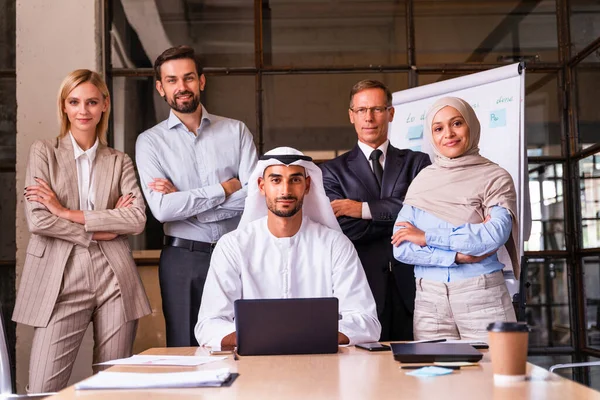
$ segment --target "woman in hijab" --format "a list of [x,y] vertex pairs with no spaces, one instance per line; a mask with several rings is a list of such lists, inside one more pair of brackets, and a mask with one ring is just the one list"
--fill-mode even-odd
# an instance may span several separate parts
[[434,164],[421,171],[410,186],[392,236],[395,258],[404,263],[415,265],[416,291],[414,318],[414,340],[442,338],[487,341],[487,324],[496,321],[516,321],[515,314],[502,272],[504,265],[498,258],[498,253],[507,251],[516,277],[519,277],[518,248],[518,227],[516,193],[512,179],[507,171],[479,154],[480,124],[471,106],[461,98],[445,97],[436,101],[428,111],[424,132],[435,154]]

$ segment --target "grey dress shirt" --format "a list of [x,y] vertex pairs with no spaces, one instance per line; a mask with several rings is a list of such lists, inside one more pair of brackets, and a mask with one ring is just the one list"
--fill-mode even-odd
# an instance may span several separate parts
[[[136,162],[144,195],[154,217],[164,224],[163,228],[166,235],[204,242],[216,242],[221,236],[237,227],[244,206],[249,176],[257,163],[257,154],[252,135],[244,123],[236,120],[209,114],[202,105],[202,119],[196,135],[188,131],[186,127],[172,111],[167,120],[163,121],[139,135],[136,144]],[[155,178],[165,178],[170,180],[180,191],[164,195],[150,190],[148,184]],[[238,178],[244,187],[226,199],[221,183],[232,178]]]

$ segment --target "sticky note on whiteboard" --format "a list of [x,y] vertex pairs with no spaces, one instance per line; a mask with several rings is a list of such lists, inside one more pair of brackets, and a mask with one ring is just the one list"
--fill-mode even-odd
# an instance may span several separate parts
[[496,110],[490,111],[490,119],[489,117],[490,124],[490,128],[494,128],[505,127],[506,125],[506,109],[498,109],[500,110]]
[[408,128],[407,137],[408,140],[411,140],[422,139],[423,135],[423,125],[415,125],[417,126],[412,126]]

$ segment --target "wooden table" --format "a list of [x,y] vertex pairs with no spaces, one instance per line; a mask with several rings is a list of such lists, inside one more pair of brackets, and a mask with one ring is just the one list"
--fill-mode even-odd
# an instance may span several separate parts
[[[352,347],[340,348],[339,354],[323,355],[270,356],[241,356],[238,362],[230,356],[225,360],[196,367],[156,367],[112,366],[110,371],[135,372],[170,372],[227,367],[240,375],[231,387],[217,388],[103,391],[75,391],[72,386],[55,395],[52,399],[72,399],[76,398],[109,400],[146,399],[172,399],[176,400],[199,399],[311,399],[431,399],[435,400],[468,399],[518,400],[523,399],[600,399],[600,393],[575,382],[560,377],[532,364],[528,364],[529,380],[504,387],[494,385],[491,362],[487,353],[478,367],[464,368],[449,375],[430,378],[419,378],[406,375],[409,370],[400,369],[390,352],[370,352]],[[155,348],[142,353],[157,355],[209,355],[205,348]]]

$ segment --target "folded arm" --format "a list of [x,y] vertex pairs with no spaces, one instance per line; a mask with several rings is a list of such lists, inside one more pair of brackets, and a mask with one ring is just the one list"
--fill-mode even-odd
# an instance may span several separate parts
[[239,152],[240,156],[240,161],[238,171],[239,181],[242,187],[226,199],[223,203],[216,207],[216,210],[227,218],[231,218],[240,215],[244,210],[247,193],[247,185],[251,174],[254,170],[258,161],[256,148],[253,140],[253,136],[245,124],[242,124],[242,129]]
[[453,228],[448,228],[426,229],[425,234],[427,244],[445,250],[449,250],[462,253],[468,255],[479,256],[493,252],[506,243],[510,235],[512,224],[512,218],[510,213],[503,207],[495,206],[490,208],[489,217],[485,222],[474,224],[466,224]]
[[224,202],[226,197],[225,188],[219,183],[183,191],[177,191],[165,194],[154,190],[150,187],[155,178],[169,179],[162,167],[155,150],[144,136],[139,136],[136,145],[136,159],[142,190],[154,217],[161,222],[183,220],[194,216],[204,211],[212,209]]
[[206,223],[215,222],[236,217],[242,214],[244,208],[247,195],[247,187],[243,187],[243,188],[235,192],[213,210],[208,210],[200,213],[196,216],[199,221]]
[[[25,201],[25,212],[30,232],[36,234],[55,238],[71,242],[84,247],[88,247],[93,235],[85,231],[83,225],[75,223],[55,215],[43,204],[37,201]],[[42,141],[37,141],[31,146],[25,180],[26,187],[38,185],[36,177],[48,182],[50,181],[48,154],[47,146]]]
[[[402,205],[401,200],[394,198],[388,198],[369,202],[372,219],[363,219],[362,215],[353,217],[344,214],[348,214],[342,210],[337,212],[338,216],[338,221],[345,235],[353,241],[359,241],[363,238],[371,239],[379,237],[384,237],[389,234],[390,226],[393,216],[397,214]],[[347,200],[346,196],[336,176],[330,170],[327,165],[321,165],[323,176],[323,182],[326,193],[334,208],[336,200]],[[361,202],[356,201],[361,211],[363,206]],[[341,206],[344,203],[337,203]]]
[[[133,164],[129,156],[125,155],[123,159],[123,164],[120,179],[119,191],[122,196],[128,196],[131,201],[127,207],[119,207],[107,210],[91,210],[83,211],[86,232],[111,232],[119,235],[132,234],[140,234],[144,229],[146,221],[145,206],[140,189],[136,180]],[[96,171],[96,174],[102,174],[104,171]]]
[[[407,264],[432,267],[454,267],[458,265],[455,262],[457,252],[437,248],[432,246],[415,244],[409,240],[405,240],[399,243],[392,241],[394,245],[393,250],[394,257],[399,261]],[[414,208],[409,205],[405,205],[400,212],[395,224],[406,222],[416,226]],[[405,228],[395,225],[393,230],[394,234],[400,230]],[[391,237],[394,241],[394,236]]]

